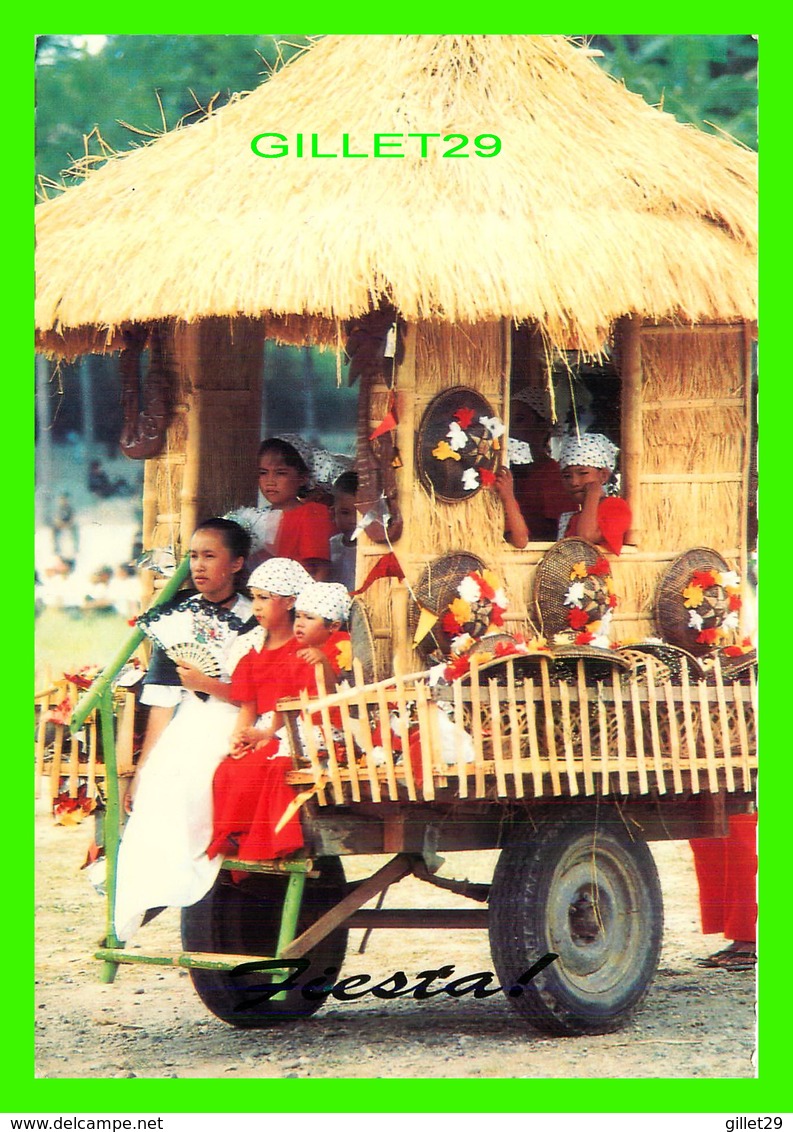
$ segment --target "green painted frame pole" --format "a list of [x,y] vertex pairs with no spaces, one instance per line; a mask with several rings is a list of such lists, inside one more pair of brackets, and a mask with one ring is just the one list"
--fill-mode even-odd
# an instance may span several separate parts
[[[306,879],[306,872],[290,872],[282,909],[281,922],[275,955],[277,959],[286,947],[295,939]],[[273,996],[275,1001],[282,1001],[286,999],[287,991],[282,991]]]
[[[106,776],[105,803],[105,855],[107,871],[106,880],[106,947],[117,948],[121,943],[115,935],[114,920],[118,852],[121,836],[121,819],[120,796],[115,746],[112,690],[108,684],[103,690],[99,705],[99,716]],[[119,964],[110,961],[104,961],[100,978],[103,983],[113,983]]]
[[[106,890],[106,947],[117,948],[121,942],[117,939],[114,929],[114,915],[117,873],[117,859],[121,836],[121,809],[116,757],[112,683],[144,638],[143,630],[136,628],[121,648],[93,683],[85,696],[81,698],[70,720],[70,729],[73,734],[80,729],[91,712],[98,708],[100,730],[102,738],[105,773],[105,855],[107,871]],[[190,564],[189,557],[185,557],[152,603],[152,607],[171,600],[188,576]],[[113,983],[119,964],[105,959],[101,974],[101,982]]]
[[[92,684],[85,696],[81,698],[71,717],[70,729],[73,734],[82,727],[88,715],[98,706],[105,691],[111,689],[112,683],[142,641],[145,635],[141,629],[136,628],[121,648]],[[189,557],[185,557],[160,593],[152,604],[151,609],[169,600],[174,596],[189,574]]]

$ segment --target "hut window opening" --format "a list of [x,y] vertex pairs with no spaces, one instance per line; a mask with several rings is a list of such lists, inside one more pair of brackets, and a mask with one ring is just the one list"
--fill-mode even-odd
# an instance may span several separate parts
[[[564,435],[572,433],[600,433],[621,448],[621,380],[608,348],[602,359],[591,358],[576,350],[557,351],[548,359],[539,334],[529,323],[512,328],[510,379],[510,437],[529,445],[532,463],[511,462],[517,497],[530,530],[532,542],[552,543],[557,540],[561,515],[577,508],[563,486],[558,461]],[[621,494],[620,464],[606,488],[610,494]]]

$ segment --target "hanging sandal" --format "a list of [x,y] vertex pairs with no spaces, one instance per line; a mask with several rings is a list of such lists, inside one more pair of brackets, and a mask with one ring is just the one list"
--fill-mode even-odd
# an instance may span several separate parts
[[757,963],[757,956],[755,952],[728,948],[717,952],[709,957],[696,960],[697,965],[707,968],[712,968],[730,971],[738,971],[753,970]]

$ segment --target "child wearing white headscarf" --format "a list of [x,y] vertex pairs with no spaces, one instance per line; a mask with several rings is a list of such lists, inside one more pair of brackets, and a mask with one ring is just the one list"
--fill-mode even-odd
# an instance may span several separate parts
[[605,488],[615,469],[619,449],[605,435],[594,433],[567,436],[563,441],[559,461],[565,487],[578,505],[578,510],[561,515],[558,537],[579,537],[604,546],[614,554],[619,555],[632,520],[628,502],[619,497],[606,495]]
[[297,596],[295,606],[296,611],[294,633],[299,646],[297,656],[311,665],[322,664],[325,671],[326,685],[332,687],[340,673],[351,668],[351,650],[349,634],[341,628],[349,616],[352,600],[347,588],[340,583],[310,583]]

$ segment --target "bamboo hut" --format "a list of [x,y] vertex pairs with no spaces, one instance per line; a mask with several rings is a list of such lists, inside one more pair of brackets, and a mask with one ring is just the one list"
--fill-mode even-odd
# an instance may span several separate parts
[[[686,547],[709,544],[745,571],[750,402],[750,353],[756,310],[756,155],[732,142],[680,124],[601,72],[586,48],[560,36],[450,36],[325,37],[259,87],[194,124],[115,157],[37,209],[37,343],[54,358],[121,348],[125,332],[144,323],[161,327],[169,360],[170,416],[165,450],[146,464],[144,534],[147,545],[180,540],[201,516],[253,496],[263,339],[341,348],[345,322],[388,303],[405,327],[394,387],[400,467],[396,474],[404,532],[396,548],[407,579],[378,581],[365,595],[382,666],[388,670],[395,654],[407,672],[415,666],[409,627],[410,591],[431,559],[470,544],[503,578],[510,597],[509,628],[527,627],[533,571],[546,545],[514,551],[502,540],[499,504],[488,491],[448,506],[431,497],[415,473],[415,436],[427,404],[452,385],[474,387],[504,421],[509,413],[511,325],[528,324],[534,345],[528,378],[542,384],[555,351],[611,352],[621,383],[621,472],[634,519],[628,548],[612,566],[621,600],[616,635],[623,640],[652,631],[652,599],[660,572]],[[253,152],[252,139],[270,131],[285,137],[288,153],[268,160]],[[384,549],[360,537],[359,581]],[[380,421],[391,392],[383,385],[374,389],[370,423]],[[448,135],[467,138],[466,159],[444,156]],[[500,152],[478,157],[472,139],[498,137]],[[388,135],[392,147],[373,157],[376,134]]]

